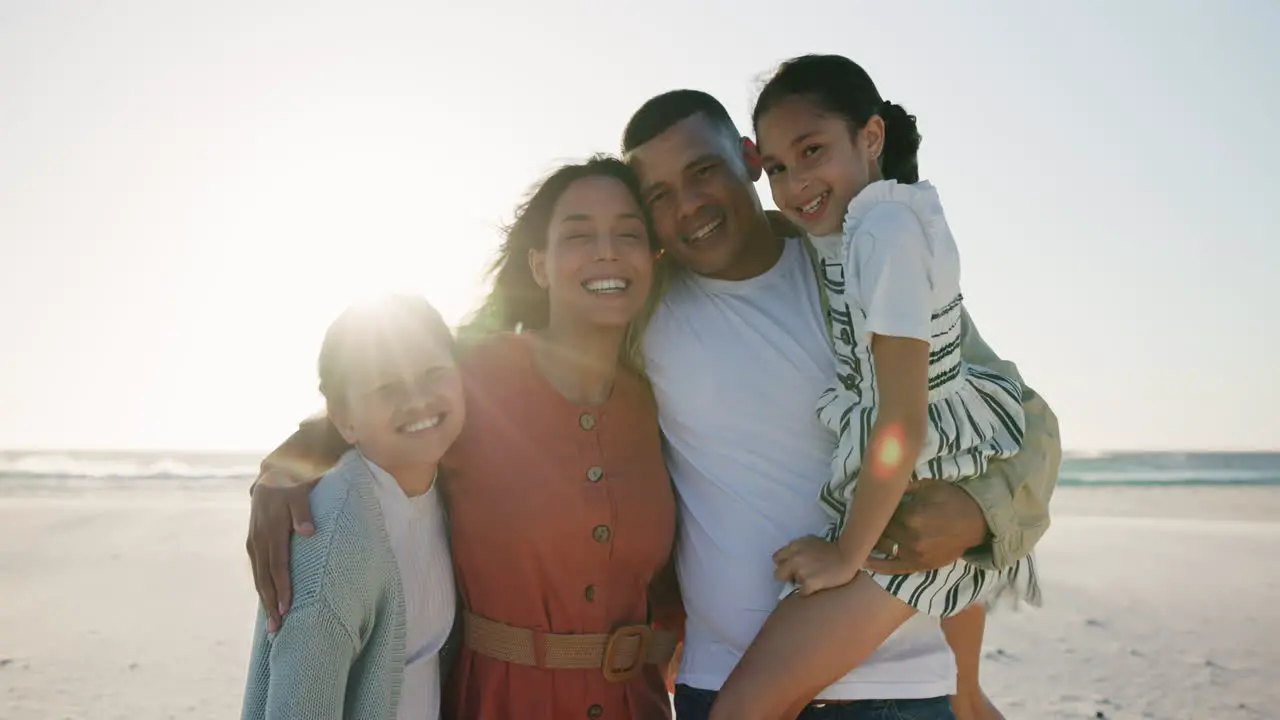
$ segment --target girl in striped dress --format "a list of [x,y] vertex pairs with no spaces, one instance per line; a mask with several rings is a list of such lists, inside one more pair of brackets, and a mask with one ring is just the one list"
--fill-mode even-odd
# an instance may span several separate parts
[[[918,180],[916,154],[920,139],[914,120],[902,107],[884,101],[862,67],[840,56],[806,56],[786,62],[762,90],[752,116],[775,203],[786,216],[809,233],[825,269],[822,286],[837,362],[837,380],[819,399],[817,416],[838,438],[831,476],[818,499],[832,520],[823,537],[802,538],[776,552],[777,577],[786,583],[782,601],[723,688],[712,717],[741,719],[791,717],[827,685],[864,661],[895,629],[919,611],[945,620],[1008,589],[1018,599],[1039,603],[1032,557],[998,573],[959,561],[938,570],[906,575],[883,575],[864,568],[912,479],[926,478],[954,482],[982,474],[992,458],[1007,458],[1018,451],[1024,427],[1020,382],[963,362],[960,349],[963,311],[957,249],[933,185]],[[959,664],[977,666],[981,635],[957,650]]]

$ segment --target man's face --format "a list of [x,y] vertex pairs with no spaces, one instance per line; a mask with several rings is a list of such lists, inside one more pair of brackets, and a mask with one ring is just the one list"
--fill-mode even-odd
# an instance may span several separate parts
[[627,160],[639,176],[643,195],[663,249],[683,265],[703,276],[732,280],[749,278],[756,271],[742,267],[749,261],[749,245],[752,229],[760,224],[763,213],[753,182],[759,178],[760,170],[754,147],[742,138],[734,137],[719,124],[698,113],[679,122],[658,136],[628,153]]

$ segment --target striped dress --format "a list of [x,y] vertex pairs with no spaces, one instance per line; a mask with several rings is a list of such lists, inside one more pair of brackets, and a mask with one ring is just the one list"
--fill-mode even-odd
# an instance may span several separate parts
[[[913,476],[954,482],[983,474],[992,458],[1007,458],[1017,452],[1025,429],[1019,382],[965,362],[961,356],[962,302],[958,253],[935,190],[927,181],[911,185],[882,181],[870,184],[850,204],[841,235],[813,239],[823,264],[823,290],[829,305],[828,316],[837,363],[837,379],[819,398],[817,417],[839,437],[830,479],[818,499],[832,519],[825,537],[833,542],[841,533],[876,416],[878,397],[871,345],[873,334],[917,338],[929,342],[928,429]],[[943,618],[1009,590],[1018,598],[1038,605],[1039,595],[1032,556],[999,573],[960,560],[942,569],[907,575],[886,575],[868,572],[881,586],[920,611]]]

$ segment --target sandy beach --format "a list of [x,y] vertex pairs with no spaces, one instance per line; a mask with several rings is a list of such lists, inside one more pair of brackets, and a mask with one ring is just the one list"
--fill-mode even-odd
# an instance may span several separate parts
[[[983,681],[1008,718],[1190,718],[1220,720],[1280,717],[1280,612],[1280,578],[1260,572],[1280,555],[1280,488],[1066,488],[1054,498],[1055,525],[1038,549],[1047,600],[1043,609],[993,615],[989,627]],[[213,483],[170,489],[92,487],[51,489],[27,487],[0,489],[0,716],[8,720],[222,718],[238,717],[255,601],[243,546],[247,516],[247,493],[240,483]]]

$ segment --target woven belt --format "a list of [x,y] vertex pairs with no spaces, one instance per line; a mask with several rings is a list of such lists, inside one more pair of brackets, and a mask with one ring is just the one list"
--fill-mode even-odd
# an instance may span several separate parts
[[607,681],[616,682],[628,679],[638,673],[645,664],[655,664],[665,669],[674,654],[677,638],[674,634],[655,630],[644,624],[621,626],[610,633],[590,634],[557,634],[510,626],[466,611],[464,615],[464,644],[476,653],[505,662],[550,669],[600,669]]

